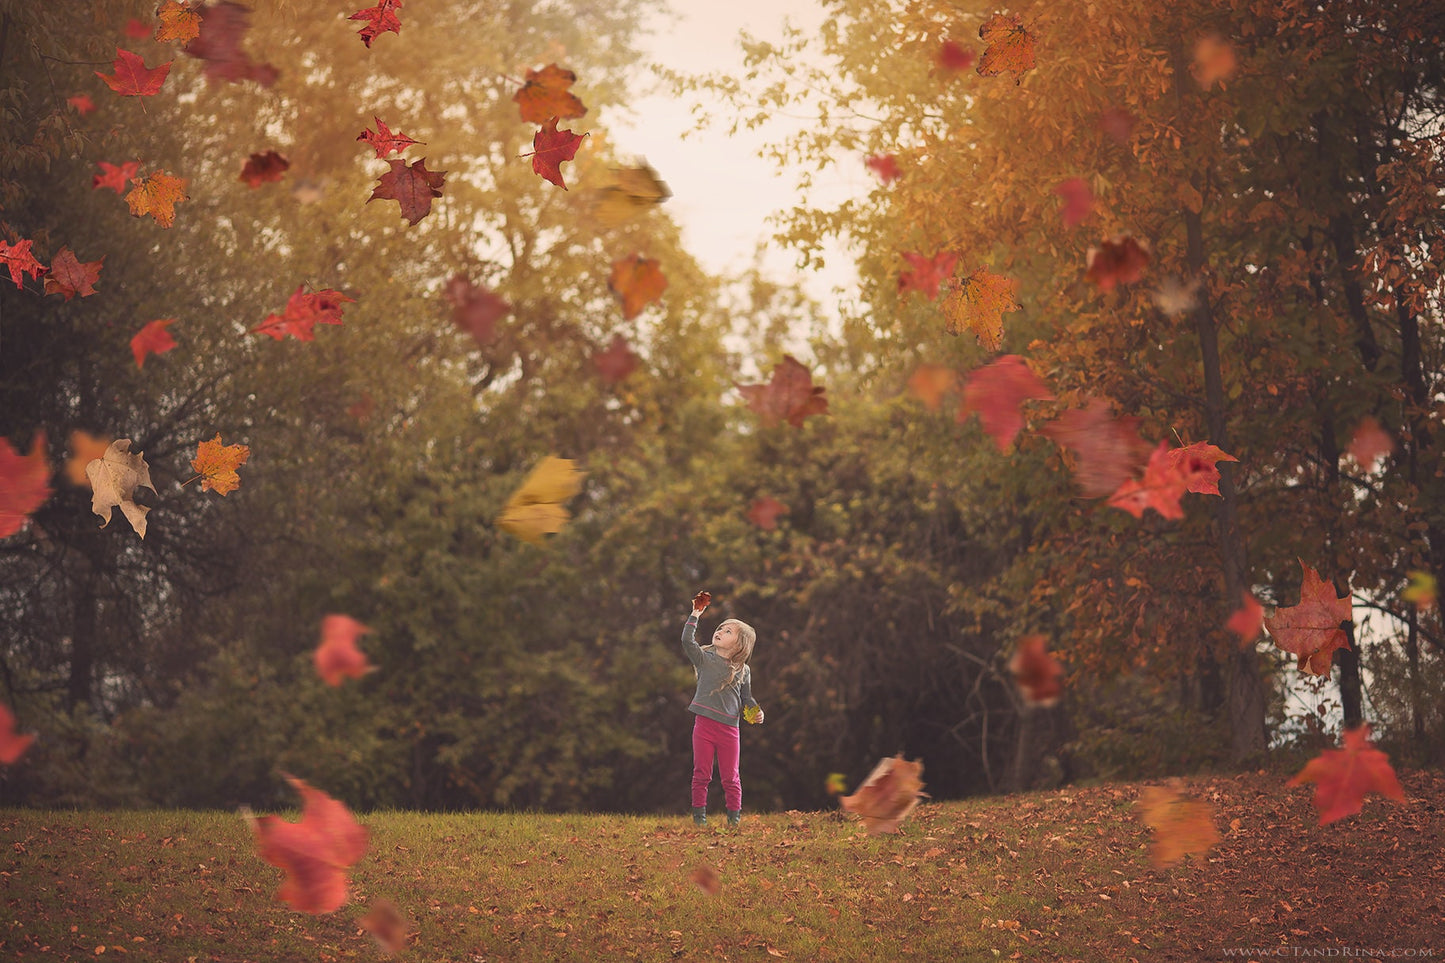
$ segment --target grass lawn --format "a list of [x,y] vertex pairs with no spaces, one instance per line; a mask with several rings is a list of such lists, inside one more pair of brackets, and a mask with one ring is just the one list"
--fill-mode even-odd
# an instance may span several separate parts
[[[921,805],[897,836],[870,837],[836,813],[746,814],[740,829],[694,828],[687,816],[365,813],[370,847],[351,873],[351,899],[340,911],[318,917],[298,913],[274,899],[282,874],[258,858],[245,821],[234,813],[161,811],[123,812],[0,811],[0,959],[263,961],[383,960],[388,955],[356,923],[378,897],[393,901],[408,919],[413,934],[399,959],[420,961],[607,960],[1202,960],[1332,957],[1396,959],[1445,958],[1445,774],[1402,772],[1408,803],[1398,806],[1371,795],[1362,814],[1320,828],[1308,788],[1285,788],[1283,775],[1259,773],[1189,780],[1187,794],[1213,804],[1221,842],[1206,856],[1156,870],[1148,860],[1150,833],[1133,808],[1141,785],[1119,784]],[[694,881],[716,873],[715,894]]]

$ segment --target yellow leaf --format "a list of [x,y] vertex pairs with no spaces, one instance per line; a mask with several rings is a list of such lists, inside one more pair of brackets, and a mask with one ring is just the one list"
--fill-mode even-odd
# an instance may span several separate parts
[[560,531],[571,515],[561,503],[579,492],[586,473],[576,469],[572,460],[549,456],[539,463],[509,499],[495,521],[498,526],[527,542],[541,544],[543,535]]

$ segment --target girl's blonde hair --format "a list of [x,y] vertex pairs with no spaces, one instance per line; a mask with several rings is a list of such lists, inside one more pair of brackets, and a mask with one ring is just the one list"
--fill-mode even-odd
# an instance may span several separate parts
[[731,667],[729,678],[724,682],[722,686],[732,686],[741,674],[752,654],[756,641],[756,630],[748,624],[737,619],[727,619],[719,624],[718,628],[731,624],[737,627],[739,646],[728,660]]

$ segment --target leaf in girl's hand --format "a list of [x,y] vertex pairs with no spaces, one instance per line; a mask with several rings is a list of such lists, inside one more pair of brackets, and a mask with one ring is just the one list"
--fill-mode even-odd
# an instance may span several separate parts
[[898,832],[902,823],[926,794],[921,791],[924,784],[921,780],[922,761],[910,762],[900,756],[882,759],[854,794],[839,799],[842,808],[861,817],[866,832],[870,834]]
[[699,592],[692,598],[692,605],[694,609],[701,611],[706,609],[710,603],[712,597],[710,592],[704,590]]

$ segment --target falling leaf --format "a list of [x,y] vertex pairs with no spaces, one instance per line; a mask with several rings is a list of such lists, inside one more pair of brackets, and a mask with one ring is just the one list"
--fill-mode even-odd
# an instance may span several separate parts
[[0,539],[7,538],[21,529],[28,518],[52,494],[48,482],[51,472],[45,453],[45,433],[37,430],[32,442],[29,454],[22,456],[11,444],[8,438],[0,437]]
[[93,262],[79,262],[74,252],[66,245],[53,258],[49,272],[44,281],[45,294],[61,294],[67,302],[77,295],[84,297],[97,294],[94,284],[98,281],[104,258]]
[[348,616],[340,614],[328,614],[322,620],[320,641],[312,656],[317,673],[326,684],[333,687],[341,686],[344,678],[359,679],[376,669],[357,645],[358,636],[372,631],[369,627]]
[[1129,478],[1108,499],[1107,504],[1128,512],[1135,518],[1142,518],[1144,510],[1153,509],[1166,519],[1176,520],[1185,517],[1179,500],[1187,490],[1187,481],[1171,459],[1168,441],[1161,441],[1151,455],[1144,468],[1142,479]]
[[147,527],[146,516],[150,508],[136,503],[134,496],[136,489],[143,487],[154,491],[147,466],[141,452],[130,453],[131,439],[118,439],[113,441],[103,456],[92,461],[85,467],[93,492],[92,511],[103,519],[100,528],[105,528],[111,520],[113,507],[119,507],[140,538],[144,539]]
[[1112,239],[1103,241],[1099,247],[1090,247],[1087,252],[1085,280],[1094,283],[1103,293],[1111,290],[1118,284],[1127,284],[1139,281],[1150,259],[1148,251],[1131,236],[1119,235]]
[[586,473],[576,469],[572,460],[548,456],[534,468],[521,485],[511,496],[496,520],[497,525],[521,539],[533,544],[542,544],[544,534],[559,532],[571,516],[562,503],[580,491]]
[[1138,418],[1133,416],[1114,417],[1107,403],[1099,399],[1091,399],[1085,408],[1068,410],[1042,428],[1042,433],[1075,454],[1074,477],[1084,497],[1097,498],[1113,494],[1134,475],[1136,470],[1148,457],[1148,447],[1137,434]]
[[250,453],[248,446],[238,444],[223,445],[219,431],[214,439],[199,443],[196,456],[191,462],[191,467],[202,480],[202,490],[211,490],[223,496],[239,487],[240,481],[237,469],[246,463]]
[[1197,82],[1206,90],[1212,88],[1217,82],[1227,79],[1233,75],[1237,65],[1235,52],[1229,44],[1216,35],[1205,35],[1197,41],[1194,49],[1191,70]]
[[198,35],[182,48],[188,55],[205,61],[204,71],[209,82],[238,82],[253,80],[263,87],[270,87],[280,74],[271,64],[256,64],[240,47],[249,26],[250,10],[239,4],[226,0],[215,5],[202,5],[193,9],[201,18]]
[[15,728],[16,720],[8,706],[0,703],[0,763],[11,765],[15,764],[36,738],[35,734],[18,735]]
[[239,179],[253,189],[264,183],[280,181],[290,165],[288,160],[274,149],[251,154],[243,166]]
[[936,299],[939,285],[951,276],[959,259],[956,254],[944,251],[929,257],[914,252],[905,252],[900,255],[911,265],[909,270],[900,272],[897,283],[899,296],[904,297],[911,291],[918,291],[931,300]]
[[813,385],[811,375],[807,368],[790,355],[784,355],[783,360],[774,367],[770,382],[760,385],[736,385],[748,407],[759,415],[764,427],[773,427],[783,420],[800,429],[808,416],[826,413],[828,406],[823,387]]
[[1098,120],[1099,129],[1108,137],[1121,145],[1127,145],[1131,138],[1136,121],[1133,115],[1122,107],[1112,107],[1101,111]]
[[1293,607],[1277,609],[1274,616],[1265,619],[1264,624],[1277,645],[1282,649],[1298,656],[1300,671],[1322,677],[1330,672],[1332,654],[1335,649],[1349,649],[1348,635],[1352,622],[1352,607],[1350,593],[1337,598],[1332,584],[1323,580],[1315,570],[1300,560],[1304,575],[1299,604]]
[[1023,24],[1022,19],[1019,15],[996,13],[979,28],[979,36],[988,46],[978,64],[977,73],[983,76],[992,76],[1006,71],[1013,74],[1016,84],[1021,83],[1022,75],[1028,70],[1036,66],[1034,49],[1035,37]]
[[407,944],[409,924],[396,905],[391,901],[383,897],[373,900],[368,912],[357,920],[358,927],[372,935],[383,952],[390,954],[399,953]]
[[711,603],[712,597],[709,591],[704,590],[699,592],[692,598],[692,605],[693,609],[700,612],[706,609]]
[[1061,210],[1065,227],[1070,229],[1082,222],[1091,213],[1093,205],[1093,193],[1087,181],[1079,176],[1063,181],[1054,188],[1054,192],[1063,199]]
[[202,18],[192,7],[191,3],[184,3],[177,0],[165,0],[157,11],[158,23],[154,36],[155,40],[162,43],[186,43],[194,39],[199,35]]
[[132,180],[133,188],[125,197],[132,215],[138,217],[150,214],[161,227],[168,228],[173,225],[175,216],[175,204],[189,199],[186,190],[190,180],[174,176],[165,171],[156,171],[143,180]]
[[593,365],[607,384],[616,384],[627,378],[639,365],[639,357],[630,348],[626,340],[620,333],[615,333],[606,349],[596,353],[591,358]]
[[769,496],[761,496],[752,502],[746,514],[748,520],[762,529],[771,531],[777,529],[777,516],[789,512],[787,506]]
[[1218,484],[1221,475],[1216,464],[1221,461],[1238,462],[1237,458],[1224,452],[1216,446],[1205,442],[1197,442],[1188,446],[1172,449],[1169,453],[1170,463],[1183,477],[1188,491],[1194,493],[1220,495]]
[[25,275],[38,279],[47,269],[35,259],[31,250],[33,241],[28,239],[20,241],[13,245],[6,241],[0,239],[0,259],[4,264],[17,288],[23,288],[23,279]]
[[283,773],[284,777],[302,797],[304,807],[301,819],[293,824],[275,816],[252,817],[246,812],[260,858],[284,871],[286,877],[276,897],[298,911],[318,914],[333,912],[346,902],[347,894],[346,870],[364,855],[367,847],[367,830],[358,823],[345,805],[301,780]]
[[826,792],[830,795],[840,795],[846,791],[846,779],[843,773],[837,772],[831,772],[826,775],[824,787]]
[[944,394],[954,389],[957,382],[957,373],[953,368],[935,363],[923,363],[918,366],[910,377],[907,386],[909,392],[921,401],[931,411],[936,411],[940,408]]
[[374,121],[378,130],[373,132],[370,128],[365,129],[355,140],[367,142],[374,150],[376,158],[385,159],[387,154],[401,152],[411,145],[422,143],[414,140],[405,134],[391,131],[387,125],[374,115]]
[[382,175],[367,202],[377,199],[389,199],[398,201],[402,218],[414,225],[431,212],[431,199],[441,196],[446,171],[426,171],[424,157],[411,166],[399,158],[389,158],[390,171]]
[[861,817],[866,832],[870,835],[880,833],[896,833],[903,822],[926,794],[921,791],[924,784],[921,780],[922,761],[910,762],[900,756],[882,759],[854,794],[839,799],[842,808]]
[[944,40],[940,44],[934,56],[934,64],[941,71],[950,75],[960,73],[972,67],[976,58],[974,51],[965,49],[958,42],[951,40]]
[[84,116],[96,109],[96,106],[91,98],[85,94],[81,94],[66,98],[66,103],[75,108],[78,114]]
[[313,341],[315,324],[343,325],[343,303],[350,303],[356,300],[333,289],[324,289],[318,292],[306,292],[304,282],[291,295],[282,314],[271,313],[250,332],[265,334],[276,340],[282,340],[289,335],[301,341]]
[[131,39],[147,39],[151,37],[152,33],[152,28],[148,25],[135,17],[131,17],[127,21],[124,31],[127,37]]
[[992,438],[1000,451],[1006,451],[1024,425],[1022,405],[1026,400],[1051,400],[1054,396],[1029,368],[1022,357],[1010,354],[973,371],[967,376],[957,418],[961,423],[971,412],[978,411],[983,431]]
[[1241,646],[1249,645],[1259,637],[1264,621],[1264,609],[1256,597],[1247,590],[1242,590],[1242,606],[1233,612],[1225,627],[1239,636]]
[[511,310],[511,305],[504,299],[490,290],[474,284],[464,274],[456,274],[449,280],[444,291],[444,297],[452,306],[452,321],[459,330],[471,335],[478,345],[484,347],[494,341],[496,321]]
[[1201,285],[1198,278],[1191,279],[1187,284],[1176,278],[1171,277],[1163,280],[1153,293],[1154,304],[1167,316],[1174,317],[1193,310],[1199,306],[1198,296]]
[[163,353],[177,347],[177,343],[166,329],[170,325],[175,323],[175,319],[159,319],[148,322],[137,334],[132,337],[130,343],[138,368],[143,368],[144,361],[148,354],[156,354]]
[[373,40],[383,32],[393,32],[399,35],[401,24],[396,11],[403,6],[403,0],[380,0],[376,6],[360,10],[347,18],[351,20],[366,21],[366,25],[357,33],[365,46],[369,49]]
[[701,890],[709,896],[716,896],[721,890],[721,877],[713,867],[705,863],[695,867],[689,875],[689,879]]
[[92,183],[94,189],[108,188],[114,190],[118,194],[124,194],[127,183],[137,174],[140,166],[140,161],[131,161],[118,166],[105,162],[97,163],[103,173],[93,176]]
[[1214,824],[1214,809],[1208,802],[1186,798],[1174,789],[1150,785],[1142,790],[1137,804],[1144,821],[1154,832],[1150,848],[1150,860],[1156,868],[1167,868],[1188,855],[1202,856],[1218,843],[1220,838]]
[[1402,803],[1405,795],[1386,754],[1373,746],[1369,739],[1371,729],[1367,723],[1343,732],[1343,749],[1327,749],[1306,764],[1303,770],[1287,782],[1287,786],[1315,783],[1314,804],[1320,815],[1319,824],[1323,825],[1360,812],[1366,792],[1375,792]]
[[90,482],[86,474],[86,467],[90,461],[103,456],[112,441],[107,437],[97,437],[83,430],[77,429],[71,431],[68,446],[71,454],[66,463],[65,472],[67,480],[73,485],[79,487],[89,487]]
[[622,301],[624,319],[632,320],[648,305],[659,300],[667,286],[667,281],[661,270],[660,262],[635,253],[628,257],[613,262],[608,288]]
[[[1353,432],[1347,450],[1364,471],[1371,472],[1375,471],[1377,461],[1393,452],[1395,448],[1394,437],[1384,430],[1375,418],[1367,416],[1359,422]],[[52,271],[56,270],[53,263]]]
[[160,64],[154,68],[147,68],[140,56],[122,48],[117,48],[112,68],[114,73],[110,75],[94,71],[113,91],[123,96],[152,96],[158,93],[170,69],[172,62]]
[[518,104],[521,120],[542,125],[550,118],[561,120],[583,117],[588,110],[569,89],[575,83],[577,78],[574,72],[552,63],[541,70],[527,69],[524,86],[515,93],[513,100]]
[[1027,704],[1047,707],[1056,704],[1061,694],[1060,680],[1064,673],[1063,667],[1054,656],[1046,651],[1047,641],[1043,635],[1034,634],[1021,638],[1015,653],[1009,663],[1010,670]]
[[533,137],[533,153],[527,156],[532,156],[532,169],[543,178],[560,187],[567,189],[560,170],[560,164],[573,159],[585,135],[579,135],[569,130],[557,131],[557,118],[549,118]]
[[883,184],[887,184],[899,178],[901,174],[895,155],[890,154],[886,155],[871,155],[865,159],[865,164],[879,179]]
[[605,227],[615,227],[628,221],[671,197],[671,191],[651,166],[644,164],[638,167],[616,168],[611,171],[615,182],[600,190],[592,209],[593,216]]
[[1006,312],[1020,310],[1021,306],[1014,297],[1017,282],[1005,276],[993,274],[985,268],[980,268],[966,278],[952,280],[950,289],[941,306],[948,333],[959,336],[964,330],[972,330],[985,350],[994,351],[1001,347],[1003,330],[1002,315]]
[[1409,584],[1401,593],[1401,600],[1414,603],[1418,609],[1423,610],[1433,607],[1437,601],[1437,581],[1434,575],[1428,572],[1416,570],[1412,570],[1407,573],[1409,578]]

